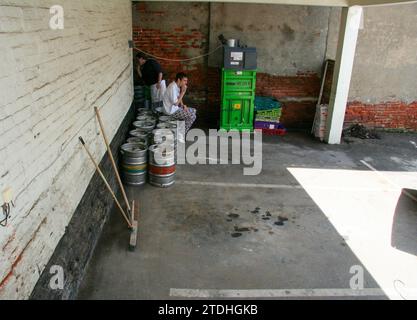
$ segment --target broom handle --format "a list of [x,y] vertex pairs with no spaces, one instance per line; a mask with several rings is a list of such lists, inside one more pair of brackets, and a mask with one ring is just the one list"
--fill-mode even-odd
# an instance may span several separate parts
[[114,159],[111,151],[107,137],[105,133],[104,126],[102,122],[99,110],[96,106],[95,109],[95,113],[96,113],[103,137],[107,148],[108,154],[115,172],[117,180],[119,184],[124,200],[129,212],[131,212],[131,208],[122,182],[119,173]]
[[79,139],[94,165],[95,165],[96,169],[101,177],[107,188],[111,194],[122,215],[126,221],[129,227],[132,228],[132,225],[121,206],[110,186],[102,172],[92,155],[85,144],[84,140],[80,136]]
[[323,95],[326,78],[327,74],[328,64],[329,63],[327,59],[326,61],[325,63],[325,67],[322,81],[319,95],[318,102],[316,106],[316,111],[313,123],[313,127],[312,128],[311,133],[314,133],[314,129],[317,118],[317,109],[318,109],[322,99]]

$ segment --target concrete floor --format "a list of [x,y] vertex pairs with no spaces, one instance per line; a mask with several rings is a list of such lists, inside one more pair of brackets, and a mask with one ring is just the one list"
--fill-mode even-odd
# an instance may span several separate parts
[[[141,210],[139,244],[135,253],[127,250],[129,234],[118,213],[114,211],[105,228],[79,292],[79,299],[170,299],[203,297],[212,298],[324,298],[361,299],[410,298],[410,289],[417,288],[416,260],[417,248],[417,207],[415,202],[401,195],[402,188],[417,188],[417,134],[383,134],[381,140],[359,140],[335,146],[320,143],[301,133],[291,133],[284,137],[265,137],[263,145],[263,171],[258,177],[243,176],[243,165],[185,165],[178,168],[176,185],[169,189],[160,189],[147,185],[140,188],[128,188],[128,195],[140,201]],[[348,291],[352,275],[349,270],[356,265],[364,266],[364,288],[383,288],[382,293],[363,292],[364,296]],[[289,218],[283,225],[275,225],[279,217]],[[245,228],[240,237],[233,237],[237,228]]]

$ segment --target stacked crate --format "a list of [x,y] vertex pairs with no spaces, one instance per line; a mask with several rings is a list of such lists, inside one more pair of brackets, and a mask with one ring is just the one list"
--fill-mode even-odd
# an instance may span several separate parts
[[282,135],[286,133],[286,129],[280,122],[282,111],[282,106],[280,102],[274,98],[270,97],[261,97],[257,96],[255,99],[255,129],[261,129],[264,133],[274,135]]

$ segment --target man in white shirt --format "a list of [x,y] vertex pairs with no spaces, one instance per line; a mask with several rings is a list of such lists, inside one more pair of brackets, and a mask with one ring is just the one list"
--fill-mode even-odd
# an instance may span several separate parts
[[196,119],[196,109],[192,108],[188,108],[183,102],[183,98],[187,90],[188,78],[186,74],[181,72],[176,75],[176,80],[174,81],[167,87],[163,97],[163,102],[164,112],[168,115],[170,115],[173,119],[180,120],[185,122],[185,132],[187,133]]

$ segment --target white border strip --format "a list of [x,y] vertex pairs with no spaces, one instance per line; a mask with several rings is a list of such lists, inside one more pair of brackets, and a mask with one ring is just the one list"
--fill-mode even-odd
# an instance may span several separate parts
[[242,290],[222,290],[200,289],[180,289],[170,288],[170,297],[189,298],[279,298],[322,297],[369,297],[386,296],[383,290],[377,288],[357,290],[351,289],[264,289]]
[[235,183],[229,183],[213,182],[191,181],[176,181],[177,184],[188,185],[210,186],[218,187],[237,188],[256,188],[277,189],[303,189],[303,187],[299,185],[285,185],[263,184],[257,184]]
[[[185,180],[183,181],[179,180],[175,182],[180,185],[205,186],[217,187],[236,188],[250,188],[273,189],[303,190],[306,188],[300,185],[293,185],[271,184],[264,184],[232,183],[211,182],[195,181],[189,181]],[[309,189],[324,190],[332,190],[345,191],[347,192],[352,191],[356,192],[360,191],[367,192],[393,191],[399,188],[372,188],[350,187],[338,187],[330,186],[306,185],[305,187]]]

